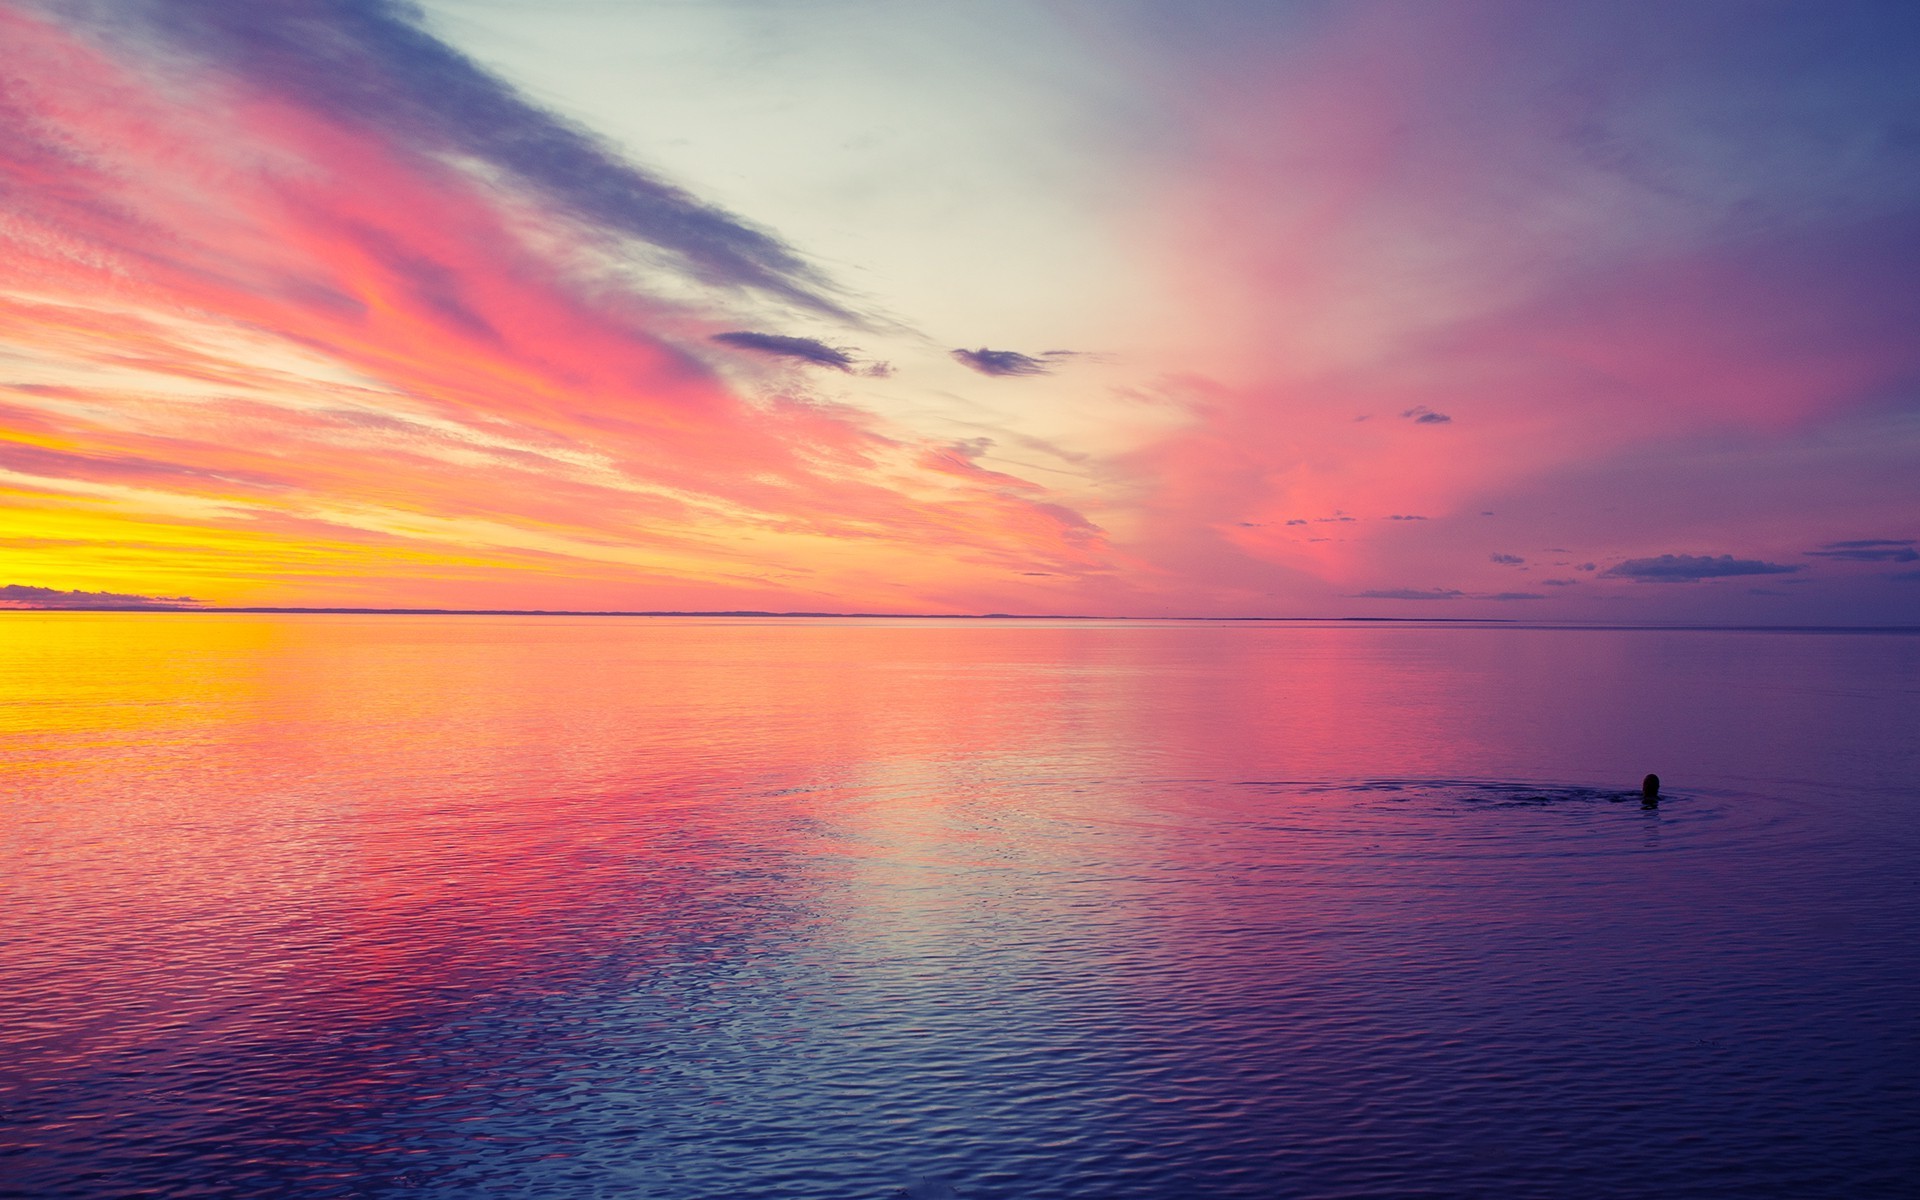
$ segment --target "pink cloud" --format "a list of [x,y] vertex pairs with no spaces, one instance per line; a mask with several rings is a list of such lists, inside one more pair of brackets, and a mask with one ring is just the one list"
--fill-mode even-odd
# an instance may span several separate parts
[[[384,539],[416,515],[421,539],[495,537],[472,522],[517,532],[489,553],[506,574],[520,553],[588,553],[565,591],[619,586],[620,568],[591,554],[638,548],[697,577],[673,583],[673,570],[631,568],[634,586],[723,595],[727,564],[785,567],[867,604],[913,605],[876,582],[885,554],[923,556],[916,587],[941,577],[1097,570],[1104,552],[1099,532],[1026,481],[953,465],[938,450],[847,406],[735,391],[696,352],[723,319],[622,281],[621,239],[513,184],[228,75],[181,72],[171,59],[126,60],[16,10],[0,8],[0,23],[21,72],[6,115],[6,168],[19,196],[0,293],[17,345],[73,382],[15,394],[37,434],[0,459],[19,474],[107,481],[233,503],[236,515],[204,518],[257,532],[317,517],[339,544]],[[873,544],[870,567],[813,557],[819,538]],[[155,380],[144,392],[104,380],[129,370]],[[513,548],[522,534],[548,549]]]
[[[1499,596],[1504,582],[1488,539],[1524,524],[1545,544],[1581,536],[1585,557],[1648,558],[1684,545],[1743,558],[1784,552],[1759,513],[1779,510],[1770,460],[1825,442],[1827,460],[1872,461],[1873,418],[1920,382],[1914,195],[1879,197],[1880,213],[1854,196],[1797,201],[1811,184],[1768,175],[1759,152],[1779,130],[1731,123],[1661,76],[1638,90],[1589,64],[1587,51],[1633,60],[1638,45],[1576,47],[1567,27],[1519,5],[1419,7],[1348,6],[1288,30],[1290,43],[1238,48],[1182,82],[1184,141],[1140,237],[1159,250],[1166,302],[1156,355],[1188,419],[1118,464],[1141,491],[1138,551],[1168,574],[1239,583],[1212,601],[1236,607],[1316,594],[1305,578],[1350,594]],[[1878,463],[1824,501],[1794,482],[1796,546],[1820,528],[1904,530],[1880,514],[1913,495]],[[1675,472],[1645,505],[1600,481],[1610,464],[1620,481],[1661,459]],[[1744,513],[1693,544],[1674,540],[1723,498]],[[1370,519],[1352,529],[1288,523],[1339,510]],[[1412,512],[1434,518],[1416,524],[1371,520]],[[1725,33],[1684,27],[1675,37]]]

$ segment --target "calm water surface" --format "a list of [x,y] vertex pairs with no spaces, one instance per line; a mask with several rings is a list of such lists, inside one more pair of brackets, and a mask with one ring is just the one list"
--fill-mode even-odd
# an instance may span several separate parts
[[[1920,637],[1910,635],[1327,625],[17,614],[0,620],[0,1193],[21,1196],[869,1197],[1912,1196],[1920,1183]],[[1657,809],[1631,793],[1648,770],[1668,780]]]

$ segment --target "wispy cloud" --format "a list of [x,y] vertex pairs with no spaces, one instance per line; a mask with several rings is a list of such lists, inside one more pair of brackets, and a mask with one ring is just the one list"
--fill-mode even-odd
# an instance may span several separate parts
[[1900,563],[1920,561],[1920,550],[1916,550],[1916,541],[1912,539],[1857,539],[1827,543],[1819,549],[1804,552],[1809,556],[1851,561]]
[[96,608],[124,608],[165,609],[194,606],[196,602],[190,597],[165,597],[103,591],[65,590],[32,585],[9,584],[0,587],[0,608],[71,609]]
[[[24,383],[0,409],[0,473],[8,476],[10,534],[39,541],[35,571],[81,562],[157,594],[220,578],[219,601],[441,604],[483,580],[496,602],[576,607],[791,605],[799,593],[847,604],[952,605],[956,580],[1011,581],[1030,569],[1076,578],[1105,568],[1104,535],[1077,512],[1008,472],[956,470],[932,439],[847,403],[803,394],[746,395],[696,351],[743,288],[821,313],[837,311],[830,286],[775,238],[632,167],[587,133],[541,110],[413,23],[413,9],[377,0],[279,5],[217,0],[52,1],[30,7],[0,3],[0,41],[10,52],[0,131],[8,219],[0,234],[0,321]],[[826,344],[759,333],[745,349],[844,370],[853,357]]]
[[978,349],[956,349],[951,352],[953,358],[976,372],[991,376],[1031,376],[1048,374],[1053,371],[1060,360],[1075,356],[1072,351],[1048,351],[1036,357],[1012,350],[997,350],[983,347]]
[[1419,405],[1403,411],[1399,415],[1418,424],[1432,425],[1452,422],[1451,416],[1431,409],[1424,405]]
[[1664,554],[1656,557],[1624,560],[1600,573],[1606,577],[1631,579],[1637,581],[1682,583],[1717,578],[1795,573],[1803,569],[1798,565],[1777,564],[1758,560],[1737,559],[1730,555],[1708,556]]
[[1514,591],[1490,592],[1469,592],[1458,589],[1442,588],[1416,589],[1410,588],[1368,590],[1353,594],[1355,598],[1412,601],[1447,601],[1464,599],[1484,601],[1507,602],[1541,600],[1549,598],[1545,594]]
[[846,351],[811,338],[735,330],[712,335],[710,340],[734,348],[772,356],[790,358],[851,373],[856,360]]
[[673,256],[689,271],[712,284],[760,289],[816,311],[846,315],[822,276],[797,253],[768,232],[634,166],[591,132],[534,104],[519,91],[422,27],[412,5],[391,0],[336,0],[290,5],[247,0],[133,0],[99,5],[80,0],[48,6],[77,27],[91,26],[119,45],[137,38],[193,59],[329,121],[443,160],[469,162],[495,179],[525,188],[594,229],[632,238]]
[[1526,563],[1524,557],[1495,552],[1489,556],[1489,561],[1496,564],[1505,565],[1520,565]]
[[1446,601],[1464,598],[1468,593],[1455,589],[1423,589],[1397,588],[1395,589],[1373,589],[1355,593],[1355,598],[1413,601]]

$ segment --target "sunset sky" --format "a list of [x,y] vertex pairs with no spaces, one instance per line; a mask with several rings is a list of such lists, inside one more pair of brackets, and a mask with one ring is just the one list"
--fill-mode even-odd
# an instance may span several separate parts
[[851,0],[0,0],[0,605],[73,603],[75,591],[232,605],[1517,618],[1521,620],[1914,623],[1920,603],[1920,4],[1154,0],[909,5]]

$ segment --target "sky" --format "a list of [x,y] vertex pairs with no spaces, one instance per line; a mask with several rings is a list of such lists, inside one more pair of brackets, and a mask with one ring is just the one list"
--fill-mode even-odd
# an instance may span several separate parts
[[1920,615],[1920,6],[1834,2],[1096,0],[915,5],[845,0],[0,0],[0,607],[151,600],[212,605],[1504,618],[1534,621],[1886,624]]

